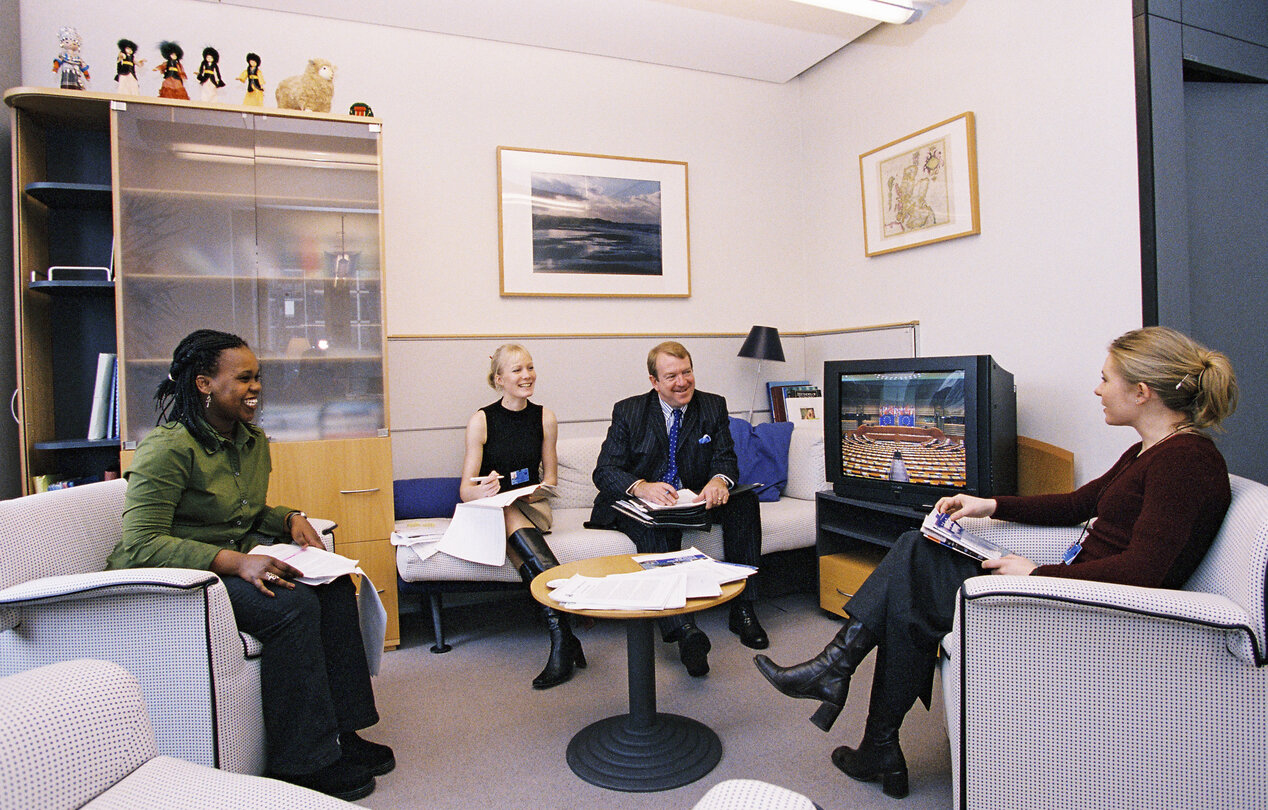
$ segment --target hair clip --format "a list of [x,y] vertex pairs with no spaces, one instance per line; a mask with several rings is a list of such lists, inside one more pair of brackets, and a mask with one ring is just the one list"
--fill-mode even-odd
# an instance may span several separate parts
[[1186,373],[1184,377],[1175,387],[1177,391],[1188,381],[1191,375]]
[[169,371],[168,375],[167,376],[169,380],[169,381],[176,382]]

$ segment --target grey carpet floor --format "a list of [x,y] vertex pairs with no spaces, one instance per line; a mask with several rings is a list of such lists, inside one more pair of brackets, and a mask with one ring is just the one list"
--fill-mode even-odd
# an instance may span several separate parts
[[[533,690],[529,683],[545,663],[548,645],[540,620],[525,594],[446,608],[446,633],[453,650],[432,655],[430,617],[418,611],[402,613],[402,647],[386,655],[374,686],[382,720],[364,736],[394,746],[398,767],[378,780],[376,792],[357,804],[370,808],[542,808],[546,810],[586,810],[604,808],[689,808],[713,785],[727,778],[751,778],[775,783],[804,794],[826,810],[865,808],[916,810],[951,807],[950,762],[941,698],[936,685],[932,712],[918,704],[905,721],[901,738],[911,774],[911,795],[902,801],[886,798],[877,784],[857,783],[838,771],[828,759],[834,746],[856,744],[861,736],[872,672],[871,656],[856,674],[849,701],[832,731],[826,735],[807,721],[817,704],[787,698],[774,691],[754,669],[752,655],[726,628],[726,607],[699,614],[698,623],[713,640],[710,674],[698,679],[687,676],[677,657],[676,645],[656,644],[657,710],[697,718],[719,733],[724,751],[718,767],[696,782],[670,791],[629,794],[592,786],[573,775],[564,757],[571,735],[590,722],[627,711],[626,636],[622,622],[608,619],[578,630],[589,665],[566,684],[547,690]],[[758,601],[758,612],[773,641],[768,653],[778,664],[794,664],[817,653],[841,624],[819,608],[814,594],[794,594]]]

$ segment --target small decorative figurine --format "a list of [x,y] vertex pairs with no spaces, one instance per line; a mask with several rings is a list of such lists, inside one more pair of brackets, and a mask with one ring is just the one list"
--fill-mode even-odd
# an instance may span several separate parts
[[58,32],[60,52],[53,62],[52,71],[60,74],[60,88],[66,89],[85,90],[85,80],[90,80],[88,65],[81,58],[82,38],[75,28],[63,25]]
[[136,42],[126,39],[119,39],[117,45],[119,52],[117,56],[115,80],[117,84],[117,91],[122,94],[139,95],[140,90],[138,80],[137,69],[145,64],[146,59],[137,59],[135,55],[137,48]]
[[306,110],[320,112],[330,112],[333,95],[333,81],[336,67],[326,59],[313,58],[309,60],[305,72],[301,75],[289,77],[279,82],[276,91],[277,107],[287,109]]
[[373,117],[374,115],[372,108],[367,104],[363,102],[356,102],[351,105],[349,109],[349,115],[356,116]]
[[247,68],[238,76],[237,80],[246,84],[246,92],[242,104],[250,106],[263,106],[264,96],[263,91],[264,79],[260,70],[261,59],[257,53],[249,52],[246,56]]
[[218,90],[224,86],[218,65],[219,55],[215,48],[208,46],[202,51],[202,60],[196,78],[201,86],[201,101],[211,103],[217,100]]
[[165,60],[162,65],[156,66],[155,71],[162,73],[163,80],[159,93],[159,97],[189,100],[184,84],[186,74],[181,63],[183,56],[183,50],[179,44],[169,41],[162,41],[159,46],[161,54]]

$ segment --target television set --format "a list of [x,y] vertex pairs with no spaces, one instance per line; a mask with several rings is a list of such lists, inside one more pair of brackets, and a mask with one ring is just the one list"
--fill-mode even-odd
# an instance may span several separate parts
[[980,496],[1017,493],[1016,397],[1013,376],[987,355],[826,361],[824,368],[826,474],[838,496],[928,510],[943,495],[961,491]]

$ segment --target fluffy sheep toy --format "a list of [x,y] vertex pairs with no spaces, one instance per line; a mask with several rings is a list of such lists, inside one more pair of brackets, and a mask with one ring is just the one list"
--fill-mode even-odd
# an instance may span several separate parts
[[336,68],[332,63],[325,59],[315,58],[309,60],[304,74],[288,77],[278,83],[275,94],[278,108],[326,112],[330,112],[333,94],[333,80]]

